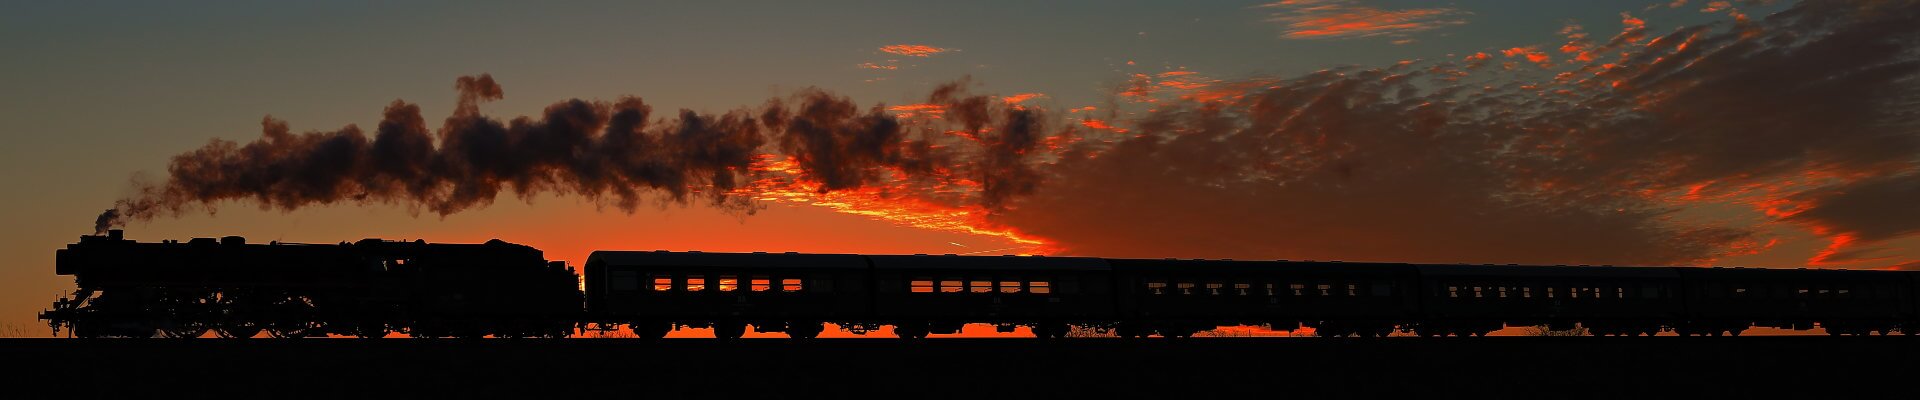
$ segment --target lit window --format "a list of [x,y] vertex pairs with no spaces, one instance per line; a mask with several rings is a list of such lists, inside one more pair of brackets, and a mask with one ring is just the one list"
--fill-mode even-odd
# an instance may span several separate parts
[[1497,287],[1497,298],[1508,298],[1508,287],[1501,286],[1503,287]]
[[1476,298],[1484,298],[1483,292],[1483,288],[1478,286],[1474,286],[1476,287],[1472,287],[1473,297]]
[[1192,283],[1187,283],[1184,282],[1176,284],[1179,294],[1188,295],[1193,294],[1193,289],[1195,285]]
[[1037,294],[1051,294],[1051,289],[1049,281],[1033,281],[1028,282],[1029,292]]
[[1615,294],[1616,292],[1616,298],[1623,299],[1625,298],[1624,288],[1616,287]]
[[958,280],[943,280],[939,282],[939,291],[942,293],[959,293],[964,292],[963,282]]
[[706,287],[706,281],[702,275],[689,275],[686,284],[686,290],[694,292],[704,291]]
[[1241,296],[1245,296],[1249,295],[1251,285],[1244,283],[1237,283],[1233,285],[1235,294]]
[[969,293],[991,293],[993,290],[993,282],[988,280],[974,280],[969,282]]
[[1225,285],[1221,283],[1205,283],[1206,293],[1209,295],[1221,295],[1221,290]]
[[1317,284],[1316,287],[1318,291],[1318,296],[1331,296],[1331,292],[1332,286],[1329,284]]
[[771,279],[763,276],[755,276],[750,279],[750,290],[757,292],[771,291]]
[[800,292],[803,288],[801,279],[791,278],[781,279],[782,289],[783,292]]
[[1448,286],[1448,292],[1450,298],[1456,298],[1460,297],[1459,294],[1459,286]]
[[930,280],[915,280],[910,282],[910,291],[914,293],[932,293],[935,291],[934,286],[934,281]]
[[1849,298],[1851,297],[1850,293],[1850,289],[1837,289],[1836,291],[1837,297],[1842,298]]
[[658,291],[669,291],[673,289],[673,280],[671,277],[663,275],[655,275],[652,277],[653,285],[653,290]]
[[1271,283],[1264,284],[1265,291],[1267,296],[1277,296],[1276,284]]
[[1531,298],[1532,296],[1531,287],[1521,287],[1521,298]]
[[1293,296],[1304,296],[1305,286],[1304,284],[1289,284],[1289,288]]
[[1163,282],[1148,282],[1146,284],[1149,294],[1166,294],[1167,283]]
[[999,281],[999,291],[1002,293],[1021,293],[1021,282],[1017,281]]
[[1350,297],[1357,297],[1358,295],[1357,284],[1346,284],[1346,295]]
[[719,291],[728,292],[736,291],[738,288],[738,281],[737,277],[729,275],[722,275],[717,282],[717,287]]
[[1545,294],[1546,298],[1555,298],[1555,287],[1545,287]]

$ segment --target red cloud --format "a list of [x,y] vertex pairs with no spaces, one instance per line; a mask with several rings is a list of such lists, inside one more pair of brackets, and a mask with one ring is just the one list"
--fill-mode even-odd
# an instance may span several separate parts
[[1355,4],[1350,0],[1283,0],[1258,6],[1283,10],[1271,15],[1268,21],[1279,23],[1285,26],[1284,37],[1292,39],[1348,38],[1369,37],[1386,35],[1399,37],[1412,33],[1467,23],[1464,17],[1470,13],[1451,8],[1430,8],[1387,10]]
[[899,55],[917,57],[928,57],[932,55],[953,51],[955,49],[937,47],[924,45],[904,44],[888,45],[879,48],[880,51]]
[[1018,104],[1039,97],[1045,97],[1045,95],[1041,93],[1021,93],[1010,96],[1003,97],[1002,100],[1008,104]]

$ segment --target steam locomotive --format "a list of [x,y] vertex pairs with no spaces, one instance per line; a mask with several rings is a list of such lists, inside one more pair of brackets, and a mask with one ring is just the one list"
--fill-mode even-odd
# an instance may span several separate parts
[[82,239],[57,252],[56,273],[74,276],[79,289],[40,315],[55,328],[79,337],[201,337],[210,331],[223,338],[347,335],[376,339],[397,331],[415,337],[565,337],[581,331],[628,328],[641,338],[658,338],[683,327],[712,328],[716,338],[740,338],[748,328],[806,339],[818,336],[829,323],[861,335],[890,325],[897,336],[910,339],[957,332],[966,323],[986,323],[1008,333],[1024,326],[1040,338],[1061,338],[1078,331],[1125,337],[1187,337],[1219,326],[1250,325],[1282,330],[1313,328],[1317,335],[1377,337],[1400,331],[1425,336],[1481,336],[1507,326],[1583,327],[1594,335],[1737,335],[1752,326],[1805,330],[1820,327],[1837,336],[1920,331],[1920,274],[1894,271],[1596,266],[1446,265],[1356,262],[1111,259],[1077,257],[595,251],[579,272],[563,263],[547,261],[538,249],[494,240],[479,245],[371,240],[336,244],[248,243],[240,236],[138,244],[116,230]]

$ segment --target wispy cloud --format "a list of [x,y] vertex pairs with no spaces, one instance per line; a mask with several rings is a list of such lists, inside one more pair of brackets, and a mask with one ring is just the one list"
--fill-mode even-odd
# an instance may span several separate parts
[[905,56],[920,57],[927,57],[938,54],[955,51],[955,49],[913,44],[898,44],[894,45],[880,46],[879,50],[883,52]]
[[1340,39],[1382,36],[1403,37],[1408,34],[1468,23],[1465,18],[1472,13],[1452,8],[1420,8],[1389,10],[1359,4],[1354,0],[1284,0],[1256,6],[1275,10],[1267,20],[1284,26],[1283,37],[1290,39]]

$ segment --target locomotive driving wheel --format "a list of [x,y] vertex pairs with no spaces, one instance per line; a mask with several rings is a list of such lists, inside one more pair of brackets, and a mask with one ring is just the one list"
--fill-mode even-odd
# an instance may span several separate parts
[[272,304],[270,308],[273,312],[273,321],[265,327],[270,336],[277,338],[301,338],[309,336],[317,332],[320,327],[319,323],[312,321],[313,308],[312,299],[306,296],[290,295],[277,298]]
[[211,329],[211,325],[208,321],[213,314],[211,306],[215,303],[216,297],[211,293],[204,293],[188,290],[182,290],[165,294],[160,301],[161,308],[171,316],[171,323],[160,329],[160,334],[164,337],[178,339],[188,339],[200,337]]
[[252,317],[257,314],[255,305],[248,300],[245,295],[225,291],[218,293],[214,301],[214,313],[219,317],[218,321],[213,328],[218,337],[230,339],[239,339],[250,338],[257,335],[263,328],[261,323]]

